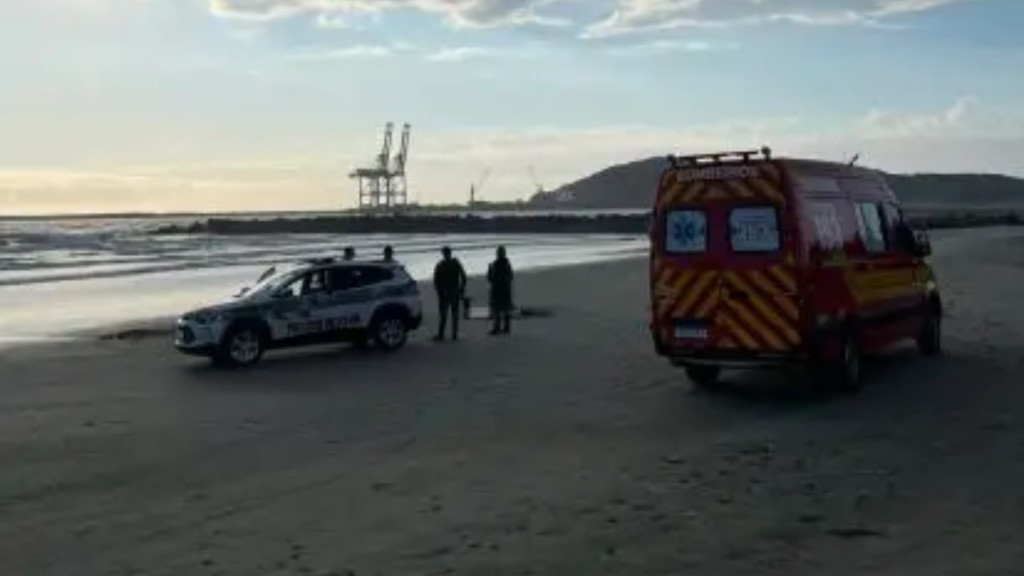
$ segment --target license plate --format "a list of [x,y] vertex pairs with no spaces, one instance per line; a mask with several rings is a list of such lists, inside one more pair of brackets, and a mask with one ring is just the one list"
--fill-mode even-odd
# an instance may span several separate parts
[[706,340],[708,336],[708,332],[706,327],[698,325],[676,325],[674,333],[676,339],[687,340]]

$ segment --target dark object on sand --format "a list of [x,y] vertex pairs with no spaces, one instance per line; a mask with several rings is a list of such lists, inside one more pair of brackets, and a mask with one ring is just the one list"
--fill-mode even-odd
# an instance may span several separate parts
[[[545,307],[523,306],[521,307],[514,307],[510,312],[510,316],[514,318],[524,319],[537,318],[546,318],[554,315],[554,309]],[[470,306],[465,309],[463,317],[468,320],[485,320],[489,321],[493,320],[492,308],[479,306],[475,307]]]
[[132,341],[136,342],[148,338],[166,337],[174,334],[173,328],[140,328],[138,329],[128,329],[105,334],[99,336],[99,340],[106,341]]

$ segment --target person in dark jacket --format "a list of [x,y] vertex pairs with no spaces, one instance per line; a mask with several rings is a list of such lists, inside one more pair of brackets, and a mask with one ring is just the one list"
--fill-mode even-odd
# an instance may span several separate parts
[[355,260],[356,255],[354,247],[348,246],[344,248],[343,257],[344,261],[351,261]]
[[383,262],[388,263],[394,263],[394,253],[392,245],[386,245],[383,249]]
[[449,314],[451,316],[452,334],[452,340],[458,340],[459,314],[459,306],[465,291],[467,280],[466,274],[459,260],[452,256],[451,248],[445,245],[442,249],[443,258],[435,267],[433,280],[439,308],[439,324],[438,331],[434,339],[438,341],[444,340],[444,334]]
[[491,334],[508,334],[510,330],[510,318],[513,305],[512,290],[514,274],[511,264],[507,257],[504,246],[498,246],[496,254],[496,258],[489,266],[487,276],[490,287],[490,305],[493,322]]

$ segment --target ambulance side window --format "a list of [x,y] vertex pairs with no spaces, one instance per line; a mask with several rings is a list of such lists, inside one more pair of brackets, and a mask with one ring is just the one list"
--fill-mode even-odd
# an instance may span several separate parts
[[811,205],[811,214],[814,227],[815,247],[826,254],[842,250],[844,245],[844,235],[835,203],[829,202],[816,202]]
[[705,212],[698,210],[673,210],[666,215],[665,230],[665,252],[679,254],[690,254],[707,252],[707,218]]
[[865,249],[870,253],[880,253],[886,251],[887,245],[883,221],[878,205],[870,203],[856,203],[856,210],[859,234],[863,242]]

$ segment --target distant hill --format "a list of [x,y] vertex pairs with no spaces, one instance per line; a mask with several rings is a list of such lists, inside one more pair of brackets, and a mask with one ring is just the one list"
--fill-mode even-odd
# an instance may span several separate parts
[[[887,174],[886,178],[896,194],[908,208],[917,211],[1024,209],[1024,179],[999,175],[977,174]],[[657,180],[666,163],[665,158],[657,157],[612,166],[552,191],[535,194],[530,201],[531,207],[542,208],[597,209],[627,208],[646,208],[651,204]]]

